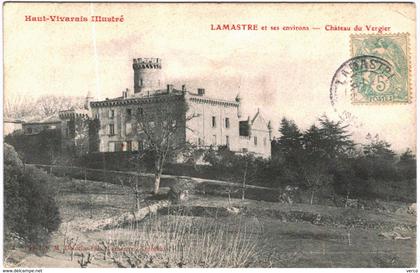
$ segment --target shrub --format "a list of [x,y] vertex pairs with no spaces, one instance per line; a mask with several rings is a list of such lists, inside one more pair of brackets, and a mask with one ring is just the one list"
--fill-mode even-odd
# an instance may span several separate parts
[[52,178],[43,171],[31,166],[25,166],[19,158],[16,152],[12,146],[5,144],[4,147],[4,199],[4,208],[5,234],[15,233],[24,238],[26,243],[36,249],[40,249],[49,241],[49,236],[52,232],[57,230],[61,221],[58,208],[54,199],[54,194],[48,185]]

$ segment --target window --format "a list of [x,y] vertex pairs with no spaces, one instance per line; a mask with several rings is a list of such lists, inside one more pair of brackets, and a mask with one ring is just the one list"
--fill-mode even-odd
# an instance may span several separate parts
[[212,127],[215,128],[216,126],[216,117],[214,116],[212,116]]
[[254,136],[254,145],[256,146],[258,144],[258,140],[256,136]]
[[230,122],[229,118],[225,118],[225,126],[226,128],[230,128]]
[[109,124],[109,135],[113,136],[114,134],[115,136],[114,125],[114,124]]
[[214,146],[218,145],[217,144],[217,136],[215,135],[213,135],[212,144]]
[[226,145],[229,149],[230,144],[229,143],[229,136],[226,136]]
[[123,151],[124,151],[124,147],[125,148],[124,142],[115,142],[114,145],[114,151],[118,152]]
[[133,146],[131,147],[133,151],[135,151],[139,150],[139,143],[136,141],[132,141],[131,145]]
[[127,141],[126,151],[127,150],[128,151],[132,151],[132,141]]
[[132,132],[132,124],[129,122],[125,124],[125,134],[131,134]]
[[131,117],[132,113],[132,110],[130,109],[126,109],[126,111],[127,117]]
[[99,114],[97,112],[95,115],[95,119],[99,119]]
[[112,110],[109,110],[109,117],[110,119],[114,118],[114,110],[110,109]]
[[109,152],[114,152],[115,150],[115,143],[113,142],[109,142]]
[[144,114],[143,108],[139,107],[138,110],[139,115],[142,116],[143,116],[143,112]]
[[267,139],[265,137],[263,140],[264,146],[268,145],[267,144]]

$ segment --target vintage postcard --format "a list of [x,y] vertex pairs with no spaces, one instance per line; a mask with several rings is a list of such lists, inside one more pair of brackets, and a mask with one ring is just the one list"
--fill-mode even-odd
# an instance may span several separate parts
[[3,6],[4,97],[3,104],[3,265],[4,269],[29,268],[46,270],[53,268],[401,268],[416,273],[416,8],[414,3],[63,3],[7,2]]

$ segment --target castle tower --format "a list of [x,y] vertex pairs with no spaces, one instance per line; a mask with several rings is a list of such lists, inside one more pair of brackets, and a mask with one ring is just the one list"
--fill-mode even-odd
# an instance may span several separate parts
[[84,109],[89,110],[90,110],[90,102],[93,101],[94,98],[91,93],[90,90],[87,93],[87,94],[85,98]]
[[161,63],[161,59],[157,58],[139,58],[133,59],[134,81],[134,93],[135,95],[139,94],[144,95],[151,91],[155,91],[161,88],[162,67]]

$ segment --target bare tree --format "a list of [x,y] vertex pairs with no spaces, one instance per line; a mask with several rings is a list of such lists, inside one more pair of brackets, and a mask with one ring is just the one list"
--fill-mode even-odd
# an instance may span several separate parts
[[82,258],[78,260],[78,262],[81,268],[87,268],[88,264],[90,264],[94,259],[94,255],[91,255],[91,253],[88,253],[88,254],[86,257],[84,253],[82,253],[81,257]]
[[30,116],[34,114],[34,112],[33,114],[35,108],[33,102],[33,98],[23,95],[12,95],[14,96],[9,96],[5,97],[4,104],[4,116],[10,118],[21,118]]
[[82,108],[85,98],[81,97],[62,96],[46,95],[35,98],[25,95],[20,96],[16,95],[14,96],[6,96],[4,104],[4,116],[11,118],[29,118],[37,117],[42,118],[57,114],[60,110],[64,110],[72,108]]
[[303,178],[305,185],[310,189],[311,195],[310,199],[310,203],[312,206],[315,193],[323,187],[325,187],[332,182],[332,175],[328,174],[327,167],[324,162],[317,161],[319,162],[306,162],[301,169],[301,174]]
[[110,246],[111,242],[111,240],[103,240],[99,243],[102,245],[102,248],[104,252],[104,260],[107,260],[108,257],[113,257],[112,247]]
[[81,156],[87,154],[89,151],[89,125],[90,121],[88,116],[87,115],[83,115],[83,116],[76,117],[71,120],[73,124],[74,128],[74,146],[76,155]]
[[140,204],[143,191],[142,191],[140,186],[139,183],[139,175],[136,175],[136,177],[129,177],[126,179],[121,178],[119,177],[118,179],[123,187],[127,186],[134,195],[135,199],[135,204],[136,210],[139,210],[140,208]]
[[83,108],[84,98],[82,97],[74,97],[62,96],[46,95],[40,97],[36,100],[36,104],[38,107],[37,112],[41,115],[47,117],[56,114],[60,111],[72,108]]
[[190,146],[186,141],[185,136],[185,131],[187,129],[187,122],[198,115],[193,114],[188,117],[188,106],[184,99],[181,101],[175,101],[172,103],[158,109],[148,112],[140,108],[135,117],[137,139],[143,140],[143,149],[151,153],[154,163],[154,173],[155,177],[154,182],[154,194],[159,193],[160,181],[164,165],[168,158],[174,158],[179,155]]
[[257,169],[255,158],[251,155],[245,155],[244,158],[244,164],[243,168],[244,170],[242,180],[242,200],[246,199],[245,198],[246,186],[247,184],[251,184],[256,180],[258,176],[257,171],[258,167]]
[[74,255],[74,252],[76,248],[77,244],[79,241],[79,237],[75,237],[77,238],[72,238],[69,240],[67,245],[69,246],[71,252],[70,253],[70,258],[73,262]]

